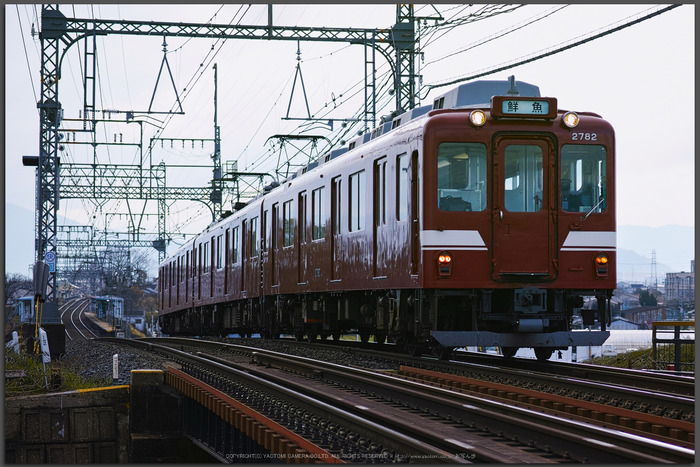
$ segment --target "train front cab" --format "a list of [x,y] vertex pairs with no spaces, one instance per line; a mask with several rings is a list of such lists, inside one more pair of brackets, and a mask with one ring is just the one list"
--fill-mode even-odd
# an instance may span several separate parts
[[[568,128],[553,98],[538,98],[550,106],[549,115],[497,115],[505,97],[493,97],[491,113],[483,109],[477,119],[470,110],[445,111],[432,116],[425,128],[422,246],[425,300],[432,322],[431,340],[446,349],[463,346],[500,347],[505,355],[512,357],[521,346],[534,348],[538,359],[548,359],[554,350],[586,345],[601,345],[610,334],[605,330],[610,318],[609,302],[615,287],[614,138],[612,127],[595,114],[580,115],[577,127]],[[600,329],[590,332],[572,332],[571,323],[574,313],[580,313],[586,326]],[[587,298],[592,298],[593,309],[581,310]],[[537,98],[519,98],[531,105]]]

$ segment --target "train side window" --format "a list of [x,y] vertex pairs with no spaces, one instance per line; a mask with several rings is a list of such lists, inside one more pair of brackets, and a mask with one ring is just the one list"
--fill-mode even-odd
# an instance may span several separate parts
[[197,270],[197,265],[198,263],[197,258],[198,252],[196,246],[193,250],[192,257],[192,269],[191,274],[194,279],[197,275],[198,271]]
[[383,158],[375,162],[374,171],[374,188],[375,192],[374,205],[375,225],[377,226],[386,224],[386,158]]
[[350,175],[349,182],[349,198],[350,202],[349,217],[349,231],[354,231],[363,230],[365,227],[365,171],[363,170]]
[[250,257],[254,257],[258,256],[258,217],[253,217],[250,222]]
[[397,156],[396,188],[396,205],[397,221],[404,221],[408,220],[408,209],[409,205],[408,201],[409,179],[409,173],[408,169],[409,163],[409,159],[406,153]]
[[339,235],[341,231],[342,207],[341,193],[342,187],[342,180],[339,176],[332,179],[331,198],[332,196],[332,210],[333,208],[332,217],[332,235]]
[[215,252],[216,244],[216,238],[212,237],[210,241],[210,255],[209,259],[210,271],[214,272],[216,257],[216,250]]
[[294,243],[294,219],[292,211],[292,200],[289,200],[283,203],[283,236],[284,234],[283,245],[285,247],[291,247]]
[[298,226],[299,232],[298,232],[300,244],[306,243],[306,232],[307,228],[306,223],[306,215],[307,211],[306,202],[307,195],[306,191],[302,191],[304,192],[299,193],[298,200]]
[[216,268],[219,269],[223,268],[224,263],[223,260],[224,256],[223,239],[223,235],[219,235],[216,239]]
[[261,228],[260,245],[260,249],[264,254],[267,250],[267,245],[268,223],[268,210],[264,210],[261,221]]
[[202,253],[202,257],[203,273],[206,274],[210,269],[210,259],[209,246],[209,242],[204,242],[203,245]]
[[445,142],[438,145],[437,169],[438,177],[437,183],[438,209],[445,211],[482,211],[486,209],[487,201],[487,160],[486,145],[479,143],[469,143]]
[[279,210],[279,203],[275,203],[272,209],[272,213],[270,231],[270,247],[273,252],[278,249],[278,240]]
[[321,187],[312,191],[312,204],[313,208],[312,215],[312,223],[313,227],[312,236],[313,240],[317,240],[325,238],[325,230],[326,226],[324,197],[325,198],[324,192],[325,187]]
[[237,226],[232,229],[232,258],[231,260],[232,264],[237,264],[239,260],[239,227]]
[[561,207],[562,211],[570,212],[599,213],[604,212],[606,208],[606,150],[604,146],[598,145],[575,145],[571,144],[562,146],[560,168],[560,175]]
[[231,256],[230,252],[231,246],[231,229],[226,229],[225,236],[225,260],[224,265],[227,266],[230,264],[231,260]]

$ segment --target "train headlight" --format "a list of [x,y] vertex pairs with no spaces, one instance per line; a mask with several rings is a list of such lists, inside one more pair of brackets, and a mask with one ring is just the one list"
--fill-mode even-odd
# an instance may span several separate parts
[[451,253],[446,251],[441,251],[437,256],[437,268],[439,277],[447,277],[451,275],[452,259],[453,259]]
[[574,112],[568,112],[563,115],[562,120],[562,121],[566,127],[570,128],[574,128],[578,125],[580,120],[578,115]]
[[480,127],[484,125],[486,121],[486,117],[485,113],[481,110],[473,110],[469,115],[469,120],[472,125],[476,127]]
[[595,255],[594,259],[596,275],[596,278],[602,278],[607,277],[608,273],[608,269],[609,257],[607,253],[602,252]]

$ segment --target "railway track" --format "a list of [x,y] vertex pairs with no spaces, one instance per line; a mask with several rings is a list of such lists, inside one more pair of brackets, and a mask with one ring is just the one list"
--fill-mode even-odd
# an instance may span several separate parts
[[563,377],[596,381],[602,384],[612,384],[685,396],[695,396],[695,378],[693,374],[658,372],[600,366],[577,362],[571,363],[554,362],[552,361],[542,362],[526,359],[511,359],[469,352],[453,352],[453,360],[465,363],[488,364],[496,364],[502,367],[511,368],[521,371],[533,371],[543,373],[557,374]]
[[[333,440],[335,435],[326,428],[331,425],[341,427],[351,424],[343,433],[352,432],[367,440],[362,446],[376,445],[373,449],[351,448],[343,441],[329,441],[323,445],[334,458],[377,455],[384,461],[390,458],[428,462],[549,463],[574,462],[687,462],[695,458],[692,443],[649,435],[623,425],[614,427],[609,423],[594,423],[565,412],[561,413],[523,404],[522,397],[494,399],[486,397],[478,391],[459,391],[452,387],[438,387],[433,380],[430,384],[410,378],[318,361],[260,349],[187,339],[140,339],[137,344],[159,352],[179,352],[177,359],[206,359],[216,370],[206,369],[206,377],[225,388],[228,380],[241,381],[244,377],[296,392],[294,396],[288,395],[285,403],[266,403],[269,389],[256,389],[267,395],[245,396],[273,418],[284,420],[292,404],[312,400],[319,404],[312,410],[309,406],[301,411],[313,414],[309,420],[316,418],[316,422],[290,422],[293,426],[306,427],[302,435],[323,440]],[[386,447],[388,443],[398,439],[411,442],[406,445]],[[179,360],[180,364],[193,370],[198,364]],[[430,447],[421,452],[416,446]],[[167,351],[166,345],[177,349]],[[380,426],[383,431],[371,431]]]
[[[508,358],[463,352],[453,352],[453,361],[443,361],[432,358],[415,358],[389,351],[381,351],[352,343],[350,350],[353,354],[376,357],[383,356],[395,362],[396,368],[403,366],[424,368],[438,372],[470,377],[477,381],[497,383],[512,387],[520,387],[567,397],[582,402],[591,402],[618,409],[627,410],[694,424],[695,392],[695,378],[689,376],[613,368],[582,364],[570,364]],[[683,438],[684,434],[677,434],[673,427],[669,427],[671,436]],[[306,347],[311,344],[297,342],[289,345]],[[337,344],[320,344],[330,349],[337,348]],[[377,347],[386,349],[391,347],[384,345]]]
[[59,310],[62,321],[65,327],[66,336],[70,341],[77,340],[86,340],[104,336],[105,334],[102,329],[91,321],[84,313],[89,309],[90,299],[88,298],[81,299],[77,298],[69,301],[62,305]]

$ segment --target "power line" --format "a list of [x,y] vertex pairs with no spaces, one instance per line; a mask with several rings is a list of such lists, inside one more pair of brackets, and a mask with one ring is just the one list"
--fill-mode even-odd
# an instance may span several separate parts
[[570,42],[558,47],[523,58],[507,64],[497,66],[493,68],[478,72],[472,75],[442,83],[424,86],[428,93],[433,89],[456,84],[509,69],[547,57],[564,51],[608,35],[644,21],[671,10],[682,5],[676,4],[661,9],[623,24],[594,35],[574,42]]
[[548,17],[570,5],[564,5],[555,7],[539,15],[533,16],[514,26],[502,30],[492,35],[482,39],[456,51],[449,53],[433,60],[427,62],[424,67],[451,57],[465,52],[492,41],[498,39]]
[[38,102],[37,94],[34,85],[34,80],[32,76],[31,67],[26,46],[26,45],[21,18],[18,5],[16,5],[17,14],[20,28],[20,34],[22,41],[26,61],[28,68],[30,79],[30,81],[35,99],[35,102]]

